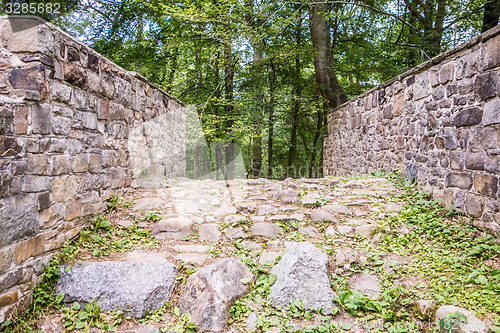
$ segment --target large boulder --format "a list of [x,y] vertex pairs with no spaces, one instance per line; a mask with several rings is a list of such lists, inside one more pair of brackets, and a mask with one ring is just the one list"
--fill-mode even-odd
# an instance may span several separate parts
[[272,300],[275,305],[287,306],[296,300],[301,299],[306,309],[315,308],[323,308],[326,313],[330,313],[334,308],[333,298],[334,294],[330,286],[330,282],[328,276],[328,256],[316,247],[310,242],[302,243],[286,243],[286,250],[279,263],[271,269],[271,273],[277,276],[276,282],[271,287],[271,294]]
[[98,303],[102,312],[121,310],[127,315],[139,318],[144,316],[146,310],[154,310],[164,305],[171,297],[176,279],[177,270],[176,266],[163,259],[157,259],[140,262],[85,262],[72,267],[62,266],[60,276],[55,294],[65,294],[64,302],[93,303]]
[[186,285],[181,294],[178,304],[181,313],[186,313],[190,315],[190,321],[194,323],[202,331],[207,331],[220,332],[224,331],[229,315],[229,310],[235,300],[244,295],[248,291],[248,286],[242,283],[241,279],[247,279],[251,280],[253,276],[248,267],[238,260],[230,258],[226,258],[204,267],[193,274],[186,280]]

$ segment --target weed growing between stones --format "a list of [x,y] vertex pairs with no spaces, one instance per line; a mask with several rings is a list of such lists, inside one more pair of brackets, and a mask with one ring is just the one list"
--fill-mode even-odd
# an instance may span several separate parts
[[44,316],[59,312],[60,323],[67,331],[82,330],[87,330],[92,327],[96,327],[106,331],[113,331],[122,320],[122,313],[118,311],[105,314],[100,313],[98,303],[88,304],[83,308],[77,303],[67,307],[61,303],[64,295],[60,294],[54,297],[54,290],[59,274],[61,265],[70,264],[78,261],[96,257],[108,256],[117,253],[121,253],[136,247],[154,248],[158,242],[150,235],[150,231],[139,228],[135,225],[129,228],[122,228],[114,226],[107,217],[101,215],[94,220],[87,229],[82,230],[73,240],[67,242],[60,252],[52,257],[44,271],[42,279],[33,292],[33,303],[24,313],[18,313],[15,317],[4,322],[0,327],[0,332],[18,333],[38,333],[36,326]]

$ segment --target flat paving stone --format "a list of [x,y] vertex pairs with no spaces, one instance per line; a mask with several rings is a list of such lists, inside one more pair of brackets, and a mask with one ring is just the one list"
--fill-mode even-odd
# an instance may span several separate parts
[[226,234],[226,237],[230,239],[235,239],[240,238],[246,236],[246,234],[243,229],[242,227],[238,227],[234,228],[229,228],[225,230]]
[[318,221],[316,222],[325,221],[336,221],[336,218],[331,213],[321,210],[316,210],[312,212],[310,216],[313,221]]
[[376,226],[374,225],[362,225],[355,228],[355,233],[362,236],[366,237],[370,237],[374,232],[376,230]]
[[219,240],[222,236],[222,234],[217,224],[203,224],[199,226],[199,239],[203,241],[207,240],[208,241],[215,241]]
[[315,227],[307,226],[305,227],[299,227],[298,229],[298,233],[304,235],[304,236],[315,237],[319,236],[320,234],[316,228]]
[[237,213],[237,209],[233,206],[224,206],[216,209],[212,214],[214,216],[221,216],[232,215]]
[[243,248],[248,249],[255,250],[259,250],[263,248],[263,246],[261,242],[247,241],[242,241],[241,244]]
[[229,224],[238,223],[241,221],[246,219],[246,217],[242,215],[229,215],[224,217],[224,223]]
[[192,264],[196,266],[202,266],[206,260],[208,255],[196,253],[181,253],[174,256],[174,259],[179,260],[186,264]]
[[144,198],[142,199],[138,199],[132,207],[133,210],[142,211],[147,211],[160,210],[163,205],[165,201],[163,199],[157,198]]
[[357,290],[361,292],[368,297],[372,299],[377,299],[381,292],[381,288],[379,283],[379,279],[377,276],[368,274],[358,274],[351,278],[349,282],[351,289]]
[[277,214],[278,212],[278,208],[274,206],[266,205],[260,205],[258,209],[258,215],[268,215]]
[[255,236],[262,236],[268,238],[277,238],[282,231],[282,229],[274,224],[272,223],[255,223],[251,228],[252,234]]
[[283,252],[271,251],[265,251],[267,252],[263,252],[259,258],[259,263],[262,264],[268,262],[273,262],[279,257],[283,254]]
[[326,205],[321,208],[333,214],[348,215],[352,215],[352,211],[348,208],[346,206],[334,204],[329,204],[331,205]]

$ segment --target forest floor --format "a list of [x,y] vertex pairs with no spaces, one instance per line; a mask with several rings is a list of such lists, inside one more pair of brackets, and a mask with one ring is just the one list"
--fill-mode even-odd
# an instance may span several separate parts
[[[454,305],[470,311],[469,322],[473,314],[489,327],[492,333],[500,331],[493,323],[500,319],[500,247],[497,240],[473,227],[469,218],[443,208],[414,186],[393,175],[341,178],[269,180],[263,179],[222,181],[175,179],[143,183],[147,188],[132,188],[121,197],[114,197],[108,204],[108,212],[93,222],[92,226],[67,245],[63,253],[52,260],[47,272],[57,272],[61,264],[85,261],[135,261],[161,257],[180,267],[171,301],[140,319],[125,316],[119,312],[100,314],[94,309],[62,304],[60,299],[55,299],[53,290],[58,275],[46,277],[35,293],[34,309],[26,316],[17,318],[3,332],[99,332],[108,330],[121,332],[190,331],[189,319],[179,314],[176,304],[188,276],[202,267],[227,257],[237,258],[246,264],[254,275],[247,294],[232,305],[226,332],[436,332],[435,313],[441,306]],[[286,307],[274,307],[270,299],[270,268],[278,262],[288,242],[311,242],[329,257],[329,277],[337,308],[332,315],[306,309],[299,303]],[[176,230],[165,228],[163,222],[181,217],[191,221]],[[449,317],[459,319],[464,317],[453,312]],[[476,332],[462,328],[458,332]]]

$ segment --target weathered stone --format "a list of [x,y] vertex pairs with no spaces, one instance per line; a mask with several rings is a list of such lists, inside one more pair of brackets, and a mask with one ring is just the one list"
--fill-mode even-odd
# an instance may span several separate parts
[[250,241],[242,241],[241,244],[242,247],[246,249],[257,250],[261,250],[263,247],[262,243],[258,242]]
[[489,125],[496,124],[500,123],[500,99],[496,99],[486,103],[484,107],[484,115],[482,119],[482,124],[485,125]]
[[38,213],[36,200],[30,196],[24,196],[22,197],[10,197],[3,200],[0,206],[0,221],[2,221],[2,226],[0,229],[0,249],[18,240],[35,235],[39,229],[37,214]]
[[446,186],[449,187],[457,187],[461,189],[468,190],[471,188],[472,184],[472,178],[470,173],[456,172],[451,172],[446,175]]
[[298,229],[298,233],[304,235],[304,236],[315,237],[319,236],[320,234],[316,228],[308,226],[304,227],[299,227]]
[[334,307],[333,300],[333,292],[330,286],[328,275],[328,256],[322,252],[310,242],[303,243],[287,243],[285,252],[282,257],[279,263],[272,268],[271,273],[277,276],[276,282],[271,287],[271,297],[274,305],[287,306],[298,299],[302,300],[306,309],[315,308],[323,308],[326,313],[331,313]]
[[477,192],[488,196],[493,198],[497,198],[498,190],[498,178],[491,175],[485,174],[474,174],[474,187]]
[[80,88],[85,88],[87,84],[87,74],[85,70],[75,64],[67,63],[64,66],[64,80],[70,84],[74,85]]
[[262,264],[266,263],[267,262],[273,262],[284,253],[280,252],[270,251],[266,251],[262,253],[259,259],[259,263]]
[[336,221],[335,217],[330,213],[322,210],[314,210],[311,214],[310,216],[313,221]]
[[235,207],[231,206],[224,206],[215,210],[213,213],[214,216],[218,216],[233,215],[237,213],[237,209]]
[[248,286],[242,283],[243,278],[249,281],[254,277],[248,267],[236,259],[229,258],[220,260],[212,264],[204,267],[188,277],[186,284],[179,299],[178,306],[182,314],[186,313],[190,315],[190,321],[194,323],[201,331],[207,331],[222,332],[226,327],[229,316],[229,310],[235,300],[244,295],[248,291]]
[[465,207],[468,214],[474,217],[481,217],[484,207],[483,198],[480,196],[472,194],[466,194]]
[[447,319],[449,315],[460,313],[468,319],[466,321],[462,321],[459,319],[450,319],[449,322],[445,322],[449,327],[453,327],[453,332],[460,333],[485,332],[489,329],[484,322],[475,317],[474,313],[463,308],[455,306],[449,305],[439,307],[436,311],[435,316],[435,321],[439,324],[440,319]]
[[138,199],[132,207],[133,210],[144,211],[148,211],[159,210],[164,204],[164,200],[163,200],[159,198],[145,198],[143,199]]
[[234,228],[230,228],[226,229],[226,237],[230,239],[234,239],[239,238],[246,236],[246,235],[242,227],[238,227]]
[[176,217],[164,219],[155,224],[152,231],[153,234],[156,234],[164,232],[180,232],[186,230],[190,231],[192,226],[195,223],[192,219],[184,217]]
[[174,265],[163,259],[157,259],[140,262],[114,262],[110,261],[78,264],[66,271],[66,266],[61,267],[60,277],[57,285],[56,294],[64,294],[64,302],[92,303],[98,299],[101,312],[120,310],[129,315],[140,319],[147,310],[151,311],[163,306],[171,297],[176,279],[177,270]]
[[17,268],[1,276],[0,277],[0,290],[4,291],[19,283],[22,280],[23,276],[23,269],[21,268]]
[[227,224],[231,224],[238,223],[242,221],[246,220],[246,217],[242,215],[228,215],[224,217],[224,223]]
[[480,124],[483,119],[483,111],[481,108],[477,107],[470,107],[465,109],[455,116],[454,121],[454,125],[458,127],[469,126]]
[[248,213],[250,214],[255,212],[257,208],[257,204],[254,202],[238,202],[234,204],[234,205],[237,210],[242,212],[244,213]]
[[0,308],[1,308],[5,307],[14,303],[18,300],[18,290],[14,290],[16,291],[5,292],[7,293],[0,294]]
[[157,327],[153,325],[148,325],[144,326],[135,331],[134,333],[161,333],[160,329]]
[[[350,226],[346,225],[341,225],[337,226],[337,231],[342,234],[347,235],[352,235],[354,232],[354,228]],[[332,225],[327,229],[326,234],[326,235],[331,236],[335,235],[335,230]]]
[[370,237],[376,229],[376,226],[372,225],[362,225],[355,228],[355,233],[362,236],[366,237]]
[[333,214],[348,215],[352,215],[352,211],[348,207],[341,205],[337,205],[331,204],[333,205],[326,205],[321,208]]
[[11,248],[8,247],[1,250],[0,251],[0,274],[2,274],[7,271],[10,267],[11,266],[13,257]]
[[192,264],[196,266],[202,266],[206,260],[208,256],[206,254],[192,253],[181,253],[174,256],[174,259],[178,260],[184,263],[185,264]]
[[276,226],[275,224],[262,222],[263,223],[256,223],[251,227],[251,231],[254,236],[262,236],[268,238],[274,238],[278,237],[282,230],[281,228]]
[[39,65],[30,67],[13,69],[8,75],[9,81],[14,88],[17,89],[31,90],[32,91],[41,92],[44,88],[43,84],[45,80],[45,70],[43,65]]
[[486,100],[497,96],[497,88],[498,72],[489,72],[484,74],[476,76],[474,84],[474,89],[475,93],[479,96],[481,100]]
[[466,156],[465,163],[466,168],[470,170],[484,170],[485,160],[485,154],[471,153]]
[[219,229],[219,227],[215,224],[204,224],[199,226],[199,236],[200,240],[202,240],[217,241],[222,235],[222,234]]
[[367,274],[359,274],[352,277],[349,282],[351,289],[360,291],[361,292],[368,297],[372,299],[375,299],[379,297],[381,290],[378,277],[373,275]]
[[278,208],[273,206],[267,205],[260,205],[258,209],[258,215],[262,215],[277,214],[278,212]]

